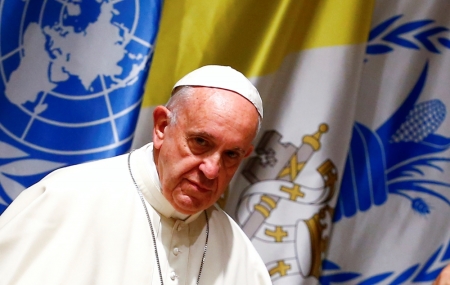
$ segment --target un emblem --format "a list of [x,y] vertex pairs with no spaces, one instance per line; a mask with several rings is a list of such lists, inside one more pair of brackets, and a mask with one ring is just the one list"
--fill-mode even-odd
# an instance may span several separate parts
[[[45,0],[29,1],[5,0],[0,3],[0,152],[11,149],[15,153],[26,154],[7,159],[21,158],[25,156],[64,164],[72,164],[122,153],[130,147],[139,111],[142,93],[159,21],[161,0],[146,1],[132,0],[119,1],[101,0]],[[5,174],[4,165],[14,161],[2,161],[5,157],[0,154],[0,176]],[[31,184],[18,177],[6,176],[22,185]],[[0,177],[1,187],[7,192],[5,184]],[[0,198],[6,199],[9,195],[2,195],[0,190]],[[50,171],[44,167],[41,172]]]

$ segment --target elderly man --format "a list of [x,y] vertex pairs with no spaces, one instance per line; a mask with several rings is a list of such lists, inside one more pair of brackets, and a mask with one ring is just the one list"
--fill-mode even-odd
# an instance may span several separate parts
[[187,75],[174,85],[173,95],[166,106],[157,106],[154,111],[153,143],[125,155],[57,170],[23,192],[0,218],[0,284],[190,284],[253,284],[272,284],[264,264],[242,231],[225,213],[214,205],[226,188],[242,160],[253,151],[252,143],[263,115],[261,99],[255,87],[240,73],[230,67],[218,66],[205,66]]

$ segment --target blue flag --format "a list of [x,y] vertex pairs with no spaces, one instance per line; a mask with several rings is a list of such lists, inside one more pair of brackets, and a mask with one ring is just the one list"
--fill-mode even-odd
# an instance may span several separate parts
[[153,51],[153,44],[158,30],[162,1],[118,0],[1,0],[0,6],[0,214],[20,192],[56,168],[111,156],[125,152],[130,148],[140,108],[144,85]]

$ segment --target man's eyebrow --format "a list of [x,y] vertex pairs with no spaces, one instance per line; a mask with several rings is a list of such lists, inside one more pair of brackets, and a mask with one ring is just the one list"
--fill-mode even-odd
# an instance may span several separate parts
[[240,153],[242,155],[246,154],[244,153],[246,152],[242,149],[238,147],[236,147],[231,149],[230,150],[230,151],[234,151]]
[[[198,132],[192,131],[194,132],[189,132],[187,135],[190,137],[194,136],[198,136],[213,139],[214,141],[215,137],[213,135],[208,132],[202,131]],[[239,153],[242,155],[246,154],[245,153],[245,150],[239,147],[235,147],[228,150],[229,151],[234,151]]]
[[199,136],[208,138],[212,139],[216,138],[213,135],[207,132],[203,131],[198,132],[194,131],[190,132],[188,132],[188,136]]

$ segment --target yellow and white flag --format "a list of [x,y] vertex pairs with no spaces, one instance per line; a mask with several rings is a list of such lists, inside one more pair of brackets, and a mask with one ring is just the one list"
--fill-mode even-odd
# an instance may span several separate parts
[[265,118],[260,132],[255,141],[256,150],[237,173],[221,203],[228,213],[240,224],[259,252],[267,266],[274,284],[313,284],[319,281],[321,264],[329,241],[333,215],[351,135],[362,67],[373,7],[373,1],[346,0],[340,1],[273,1],[237,0],[217,1],[198,0],[194,1],[169,1],[165,3],[154,57],[136,135],[135,146],[150,140],[152,106],[163,103],[169,98],[172,86],[182,76],[195,68],[208,64],[229,65],[242,72],[254,82],[263,97]]

